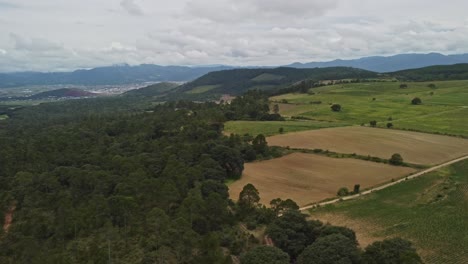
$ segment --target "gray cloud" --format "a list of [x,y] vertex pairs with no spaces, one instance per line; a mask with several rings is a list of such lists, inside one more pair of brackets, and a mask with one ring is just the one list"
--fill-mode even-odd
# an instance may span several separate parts
[[5,9],[15,9],[21,7],[13,2],[0,1],[0,11],[4,10]]
[[143,10],[141,8],[135,1],[136,0],[122,0],[120,3],[121,7],[126,10],[129,14],[136,16],[140,16],[144,14]]

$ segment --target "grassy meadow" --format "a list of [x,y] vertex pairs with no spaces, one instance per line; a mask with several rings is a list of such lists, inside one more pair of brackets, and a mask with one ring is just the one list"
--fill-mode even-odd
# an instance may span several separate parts
[[[302,116],[316,120],[324,121],[349,123],[357,125],[368,124],[372,120],[376,120],[379,126],[384,127],[388,122],[392,122],[395,128],[420,130],[425,132],[442,133],[457,135],[468,136],[467,125],[465,121],[468,110],[468,81],[447,81],[443,82],[407,82],[408,88],[400,88],[400,82],[375,82],[342,84],[327,86],[311,89],[308,94],[288,94],[272,97],[271,101],[278,102],[287,101],[288,105],[280,104],[280,113],[285,116]],[[341,112],[332,112],[330,108],[331,104],[340,104],[342,108]],[[419,105],[412,105],[411,100],[416,97],[421,98],[423,103]],[[430,88],[428,84],[434,84],[436,88]]]
[[415,245],[426,263],[468,263],[468,211],[468,161],[463,161],[421,177],[382,190],[356,200],[344,202],[316,209],[310,211],[311,218],[318,219],[339,225],[345,225],[356,231],[361,244],[365,245],[384,238],[398,236],[411,240]]

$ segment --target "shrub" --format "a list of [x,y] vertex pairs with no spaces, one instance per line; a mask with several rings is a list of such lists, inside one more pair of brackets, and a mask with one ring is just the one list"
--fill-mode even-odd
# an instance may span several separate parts
[[391,163],[389,164],[396,165],[402,165],[403,163],[403,159],[401,155],[397,153],[396,153],[392,155],[389,161]]
[[373,120],[374,121],[370,121],[370,126],[372,127],[376,127],[377,125],[377,121]]
[[390,123],[387,123],[386,127],[388,128],[392,128],[393,126],[393,124],[389,122]]
[[344,187],[343,187],[339,189],[337,193],[338,197],[339,195],[340,197],[349,195],[349,191],[348,188]]
[[284,128],[282,127],[279,128],[279,133],[282,134],[284,133]]
[[412,99],[411,104],[415,105],[419,105],[422,104],[422,100],[418,97],[416,97]]
[[332,111],[336,112],[340,112],[341,110],[341,105],[337,104],[333,104],[331,107]]
[[408,88],[408,85],[406,84],[400,84],[400,89],[404,89]]

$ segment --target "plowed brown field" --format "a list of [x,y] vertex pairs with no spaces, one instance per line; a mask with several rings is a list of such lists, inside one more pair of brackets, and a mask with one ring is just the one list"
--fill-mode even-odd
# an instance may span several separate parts
[[406,167],[397,167],[379,163],[370,162],[354,159],[336,159],[318,155],[299,153],[294,153],[281,158],[259,162],[245,164],[245,169],[242,178],[229,186],[231,198],[237,200],[240,192],[246,184],[251,183],[259,190],[262,203],[268,205],[271,200],[277,198],[285,199],[289,198],[294,200],[301,206],[335,196],[339,188],[346,187],[351,190],[355,184],[361,184],[361,189],[374,186],[389,181],[393,178],[403,177],[415,171],[414,169]]
[[389,159],[393,153],[397,153],[401,154],[405,162],[430,165],[438,164],[459,157],[468,153],[468,140],[460,138],[438,135],[406,131],[387,129],[382,129],[362,127],[341,127],[337,128],[329,128],[317,130],[291,133],[274,136],[267,138],[269,145],[308,149],[319,149],[328,150],[340,153],[368,155]]

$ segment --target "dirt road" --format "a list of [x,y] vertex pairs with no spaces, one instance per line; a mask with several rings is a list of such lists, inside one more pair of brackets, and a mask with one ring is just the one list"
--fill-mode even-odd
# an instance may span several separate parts
[[440,168],[445,167],[458,162],[468,159],[468,155],[461,157],[444,163],[430,168],[416,173],[396,181],[367,190],[362,192],[358,194],[347,196],[324,202],[312,204],[307,206],[301,207],[300,210],[303,211],[313,208],[317,206],[322,206],[339,202],[340,201],[351,200],[371,193],[375,191],[381,190],[402,182],[411,179],[415,178],[436,170]]

